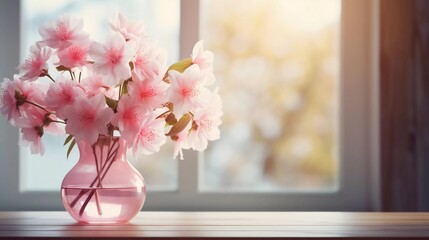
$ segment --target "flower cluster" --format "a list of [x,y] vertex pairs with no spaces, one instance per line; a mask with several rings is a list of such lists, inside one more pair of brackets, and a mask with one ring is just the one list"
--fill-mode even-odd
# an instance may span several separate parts
[[[196,43],[190,58],[182,60],[167,68],[166,61],[166,52],[152,43],[147,36],[141,22],[129,21],[120,13],[108,23],[112,30],[104,43],[93,41],[83,29],[83,21],[66,15],[44,25],[39,30],[42,39],[30,48],[30,54],[23,64],[18,66],[19,73],[12,80],[4,79],[0,93],[0,110],[12,125],[21,128],[21,143],[30,147],[32,153],[45,153],[42,138],[45,132],[61,135],[68,134],[67,141],[85,141],[94,144],[100,136],[121,136],[135,155],[150,154],[158,151],[169,137],[174,143],[174,156],[183,159],[182,149],[204,150],[209,142],[219,138],[222,112],[222,104],[217,89],[211,90],[215,78],[213,72],[213,53],[204,50],[202,42]],[[48,68],[54,64],[54,69]]]

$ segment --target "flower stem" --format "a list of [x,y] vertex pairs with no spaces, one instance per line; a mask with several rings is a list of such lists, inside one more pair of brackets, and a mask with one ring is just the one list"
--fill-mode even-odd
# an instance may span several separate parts
[[55,83],[55,81],[48,73],[44,74],[53,82]]
[[[108,160],[112,157],[113,153],[111,153],[112,150],[115,146],[117,142],[118,141],[114,141],[112,145],[109,149],[107,154],[107,158],[104,164],[101,168],[100,173],[102,173],[107,165]],[[71,202],[70,206],[72,207],[76,206],[75,205],[78,201],[84,195],[89,191],[91,190],[87,189],[82,189],[76,198]],[[92,182],[89,187],[92,188],[97,181],[98,179],[97,175]],[[119,148],[118,146],[117,150]]]
[[[79,211],[79,214],[82,215],[95,193],[95,199],[97,206],[98,215],[102,215],[102,212],[99,201],[98,191],[97,191],[99,187],[102,187],[102,182],[113,163],[116,159],[120,146],[116,146],[119,140],[114,139],[112,146],[109,141],[109,146],[106,159],[104,163],[102,159],[100,159],[100,163],[98,163],[98,159],[96,159],[96,165],[97,169],[97,175],[92,182],[88,188],[92,188],[96,183],[96,189],[82,189],[76,197],[69,206],[74,207],[80,198],[82,198],[85,194],[89,192],[89,194],[85,200]],[[95,146],[93,146],[94,157],[97,158],[96,155]],[[101,156],[103,156],[103,151],[101,148]]]
[[[92,189],[89,195],[82,206],[79,212],[80,217],[81,216],[85,210],[93,195],[96,194],[97,190],[98,189]],[[119,145],[114,151],[111,159],[109,165],[101,178],[101,180],[103,180],[107,173],[110,168],[115,160],[118,153],[119,147]],[[100,181],[97,187],[100,187],[101,182]],[[109,159],[106,159],[106,164],[108,160]]]
[[[94,158],[96,166],[98,180],[101,187],[102,185],[101,186],[100,172],[100,168],[98,162],[98,158],[96,152],[96,146],[95,144],[92,146]],[[100,166],[101,164],[102,158],[101,160],[100,158]],[[101,153],[103,150],[101,146],[101,148]]]
[[[96,152],[96,145],[95,143],[92,147],[93,151],[94,159],[95,160],[97,173],[99,184],[102,188],[101,182],[100,175],[100,168],[98,162],[98,160]],[[95,196],[98,213],[100,215],[102,215],[102,211],[100,205],[98,193],[96,190]],[[100,147],[101,156],[102,156],[103,148],[103,146]],[[102,157],[101,157],[100,161],[100,165],[101,165]]]
[[71,70],[68,70],[70,74],[72,80],[74,81],[74,78],[72,73]]
[[99,215],[101,216],[103,214],[100,203],[99,199],[99,195],[97,190],[95,190],[95,197],[97,209]]
[[37,107],[45,111],[50,114],[55,114],[47,110],[42,106],[35,103],[31,102],[27,100],[25,100],[25,102]]

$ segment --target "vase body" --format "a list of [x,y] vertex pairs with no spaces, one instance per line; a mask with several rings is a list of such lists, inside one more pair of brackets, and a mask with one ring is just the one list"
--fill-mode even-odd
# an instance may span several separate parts
[[79,222],[84,223],[126,223],[132,219],[141,209],[144,203],[146,194],[146,187],[144,179],[141,175],[126,159],[126,149],[124,141],[118,137],[105,137],[101,136],[95,144],[91,145],[85,141],[81,141],[77,143],[79,150],[80,158],[76,165],[68,172],[63,181],[61,189],[62,199],[65,208],[72,217]]

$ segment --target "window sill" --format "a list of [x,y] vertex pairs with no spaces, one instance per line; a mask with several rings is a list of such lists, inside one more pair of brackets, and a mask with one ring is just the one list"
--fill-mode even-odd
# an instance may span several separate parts
[[294,238],[301,237],[310,239],[315,238],[344,238],[361,237],[398,238],[423,237],[429,239],[429,213],[379,213],[323,212],[142,212],[127,225],[79,225],[65,212],[0,212],[0,238],[32,238],[49,237],[66,238],[81,237],[92,238],[96,237],[127,238],[186,238],[190,237],[203,238],[228,238],[232,237],[243,238]]

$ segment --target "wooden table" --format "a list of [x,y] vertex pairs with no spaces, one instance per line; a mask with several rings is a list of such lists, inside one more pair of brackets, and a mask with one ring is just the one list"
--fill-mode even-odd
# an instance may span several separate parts
[[185,238],[194,237],[198,239],[207,238],[259,238],[263,239],[280,237],[287,238],[304,238],[308,239],[323,238],[349,238],[353,237],[404,238],[423,237],[429,239],[429,213],[363,213],[329,212],[142,212],[127,225],[84,225],[78,224],[65,212],[0,212],[0,237],[9,239],[21,237],[26,238],[59,237],[64,238],[82,237],[87,238],[101,237],[116,238]]

